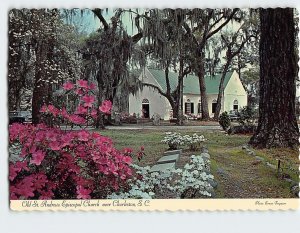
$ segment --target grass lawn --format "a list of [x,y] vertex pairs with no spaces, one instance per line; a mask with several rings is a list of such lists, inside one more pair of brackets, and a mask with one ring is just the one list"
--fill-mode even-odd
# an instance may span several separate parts
[[[295,198],[290,192],[289,183],[276,176],[276,171],[262,163],[257,164],[254,156],[250,156],[242,149],[242,145],[246,144],[249,140],[250,136],[238,135],[226,135],[221,131],[203,131],[187,130],[183,128],[175,131],[184,134],[191,134],[196,133],[204,135],[208,140],[204,144],[208,149],[211,156],[211,170],[218,184],[216,191],[216,198]],[[153,165],[169,147],[161,142],[165,131],[156,129],[154,130],[149,129],[139,130],[118,130],[110,129],[99,132],[103,135],[111,137],[114,141],[117,148],[120,149],[128,147],[138,150],[140,146],[144,146],[146,155],[140,162],[135,159],[135,163],[142,166]],[[273,149],[265,150],[254,150],[257,156],[263,157],[267,161],[272,164],[276,165],[279,157],[282,162],[283,172],[292,179],[299,182],[299,173],[298,169],[299,165],[298,154],[298,150],[284,149]],[[190,155],[200,153],[188,151],[185,147],[178,165],[180,167],[189,161]]]

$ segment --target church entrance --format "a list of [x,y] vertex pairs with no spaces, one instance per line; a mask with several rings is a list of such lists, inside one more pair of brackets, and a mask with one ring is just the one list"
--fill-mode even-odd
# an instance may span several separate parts
[[149,100],[147,99],[143,99],[142,104],[142,114],[143,118],[150,118],[150,109]]

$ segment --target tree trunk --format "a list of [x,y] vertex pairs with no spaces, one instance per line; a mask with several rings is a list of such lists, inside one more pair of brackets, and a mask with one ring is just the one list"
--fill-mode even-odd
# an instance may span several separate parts
[[44,71],[43,62],[45,61],[46,53],[46,49],[42,42],[41,44],[37,44],[36,53],[36,61],[37,63],[35,69],[35,81],[32,98],[32,124],[36,124],[40,123],[40,109],[45,100],[44,96],[47,96],[48,90],[48,85],[43,79],[44,74],[43,69]]
[[209,118],[209,114],[207,98],[206,90],[205,77],[204,62],[204,58],[202,57],[198,64],[199,64],[198,71],[197,75],[198,75],[200,90],[201,100],[201,104],[202,120],[208,120]]
[[178,106],[177,113],[177,120],[176,124],[179,125],[183,125],[183,78],[184,80],[183,73],[183,61],[181,58],[180,63],[179,71],[178,82],[178,95],[176,99],[176,105]]
[[99,108],[101,105],[105,95],[104,91],[105,87],[105,85],[103,81],[103,79],[101,75],[103,70],[99,69],[96,75],[96,78],[98,86],[97,102],[98,102],[97,110],[98,112],[97,118],[95,124],[95,128],[99,129],[103,129],[105,128],[104,123],[104,117],[103,113],[99,110]]
[[229,65],[231,62],[231,60],[227,60],[227,61],[223,70],[221,80],[220,78],[219,91],[217,101],[217,103],[214,115],[214,120],[218,120],[219,118],[220,113],[222,105],[222,101],[224,96],[224,83],[225,77],[227,73]]
[[172,107],[173,114],[173,118],[176,118],[177,120],[179,109],[178,111],[178,106],[179,108],[177,101]]
[[260,80],[259,119],[257,128],[249,143],[254,146],[259,148],[282,147],[294,147],[298,145],[299,130],[296,119],[295,112],[295,101],[296,85],[295,81],[297,74],[297,66],[295,48],[295,28],[293,14],[293,9],[287,8],[277,8],[273,9],[269,8],[267,9],[261,9],[260,14],[261,29],[260,52]]

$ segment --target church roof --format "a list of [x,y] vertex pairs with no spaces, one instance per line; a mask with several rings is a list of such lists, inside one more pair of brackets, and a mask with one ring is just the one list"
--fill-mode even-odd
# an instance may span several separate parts
[[[197,76],[191,75],[187,75],[184,79],[184,84],[183,93],[186,94],[200,94],[199,81]],[[205,76],[206,90],[208,95],[209,94],[218,94],[219,90],[219,85],[221,77],[221,74],[218,74],[214,76]],[[148,68],[149,71],[159,84],[163,90],[164,91],[166,91],[166,86],[165,73],[163,70]],[[175,90],[178,80],[178,73],[170,72],[169,73],[170,84],[171,90]],[[231,71],[226,74],[224,82],[224,87],[226,87],[233,73],[233,71]]]

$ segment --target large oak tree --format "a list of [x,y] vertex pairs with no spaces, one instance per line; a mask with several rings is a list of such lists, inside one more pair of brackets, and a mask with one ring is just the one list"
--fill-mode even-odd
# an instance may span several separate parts
[[277,8],[273,9],[269,8],[260,10],[261,35],[260,46],[260,86],[259,115],[258,126],[256,131],[250,140],[250,144],[259,148],[282,147],[293,147],[298,145],[299,134],[299,130],[296,119],[295,112],[296,79],[297,73],[296,40],[296,32],[294,20],[294,13],[292,8]]

